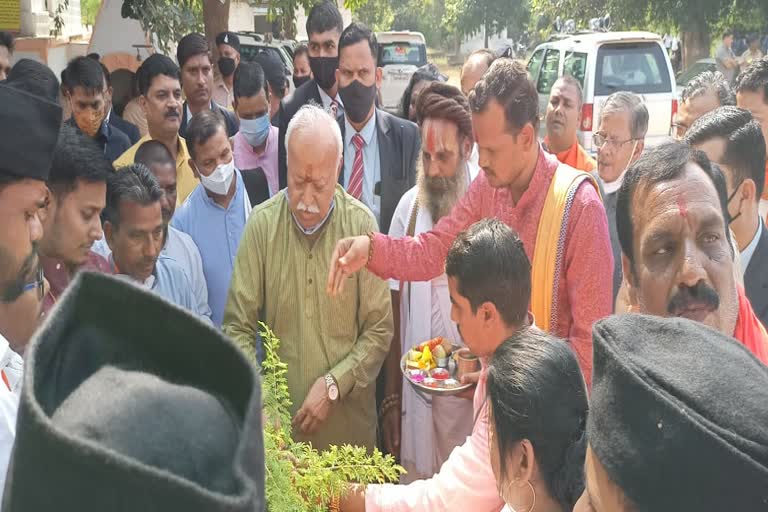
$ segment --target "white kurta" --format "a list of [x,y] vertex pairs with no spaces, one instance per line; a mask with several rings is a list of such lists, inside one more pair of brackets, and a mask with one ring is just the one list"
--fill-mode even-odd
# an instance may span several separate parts
[[1,500],[5,483],[6,475],[15,437],[16,424],[23,373],[23,359],[11,349],[7,340],[0,333],[0,371],[2,375],[2,381],[0,381],[0,500]]
[[[402,403],[401,463],[408,473],[401,478],[401,483],[409,483],[415,480],[430,478],[437,472],[455,447],[463,444],[472,431],[473,423],[473,401],[455,397],[432,397],[416,392],[408,383],[404,381]],[[400,336],[402,354],[422,342],[440,335],[457,345],[462,343],[460,335],[450,316],[451,308],[447,278],[444,274],[428,282],[403,283],[401,291],[399,282],[390,280],[390,288],[395,291],[400,290]],[[393,217],[389,235],[396,238],[405,236],[419,188],[414,186],[401,198]],[[434,225],[428,208],[419,207],[414,234],[430,231]],[[468,178],[473,180],[477,173],[477,167],[469,164]]]

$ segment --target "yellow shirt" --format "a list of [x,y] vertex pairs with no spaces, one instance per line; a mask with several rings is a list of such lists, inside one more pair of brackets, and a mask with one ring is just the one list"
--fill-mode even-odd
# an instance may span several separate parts
[[342,296],[330,297],[326,292],[327,275],[336,241],[344,237],[360,235],[377,229],[375,220],[364,205],[347,194],[337,185],[335,195],[335,208],[313,242],[299,230],[291,214],[285,194],[280,193],[254,209],[243,233],[235,263],[222,329],[254,361],[256,335],[261,321],[270,326],[281,341],[279,355],[287,367],[288,386],[292,404],[290,411],[294,415],[302,405],[313,383],[330,372],[338,383],[340,395],[338,403],[333,405],[328,419],[313,436],[295,434],[297,440],[310,442],[318,449],[345,443],[373,448],[376,440],[377,417],[375,399],[376,379],[391,342],[393,333],[392,306],[387,282],[364,270],[347,279]]
[[[181,205],[184,201],[199,183],[199,181],[195,176],[189,164],[190,158],[185,141],[182,137],[178,137],[179,143],[176,161],[177,173],[177,206]],[[135,155],[139,147],[145,142],[152,140],[152,136],[146,135],[119,157],[113,164],[116,169],[134,163]]]

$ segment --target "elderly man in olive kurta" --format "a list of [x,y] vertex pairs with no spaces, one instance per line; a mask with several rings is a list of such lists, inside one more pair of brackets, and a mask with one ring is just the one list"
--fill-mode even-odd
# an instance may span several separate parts
[[377,231],[376,222],[368,209],[337,185],[343,143],[338,125],[323,109],[306,105],[294,116],[287,130],[288,188],[253,210],[243,235],[235,266],[222,328],[246,353],[255,358],[258,321],[266,322],[281,340],[279,355],[287,367],[294,435],[297,440],[309,442],[318,449],[347,443],[373,449],[376,439],[375,382],[393,335],[392,311],[387,283],[366,272],[351,276],[340,300],[329,297],[325,289],[327,271],[336,241],[342,238]]

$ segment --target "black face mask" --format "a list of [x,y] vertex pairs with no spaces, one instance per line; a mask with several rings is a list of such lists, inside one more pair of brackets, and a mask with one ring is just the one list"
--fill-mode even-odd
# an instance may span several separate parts
[[231,76],[235,72],[236,68],[236,64],[234,59],[227,57],[220,57],[218,61],[218,67],[220,72],[222,76],[226,77]]
[[[725,203],[729,206],[731,202],[736,195],[740,187],[743,182],[743,179],[735,188],[732,194],[727,199],[727,203]],[[729,225],[739,218],[742,213],[740,209],[737,214],[730,218],[729,223]]]
[[302,85],[310,80],[310,75],[306,75],[304,76],[295,76],[293,77],[293,81],[295,88],[299,88]]
[[339,60],[338,57],[310,57],[309,60],[312,73],[316,82],[322,89],[327,90],[332,88],[336,82],[335,72],[338,67]]
[[370,86],[365,86],[356,79],[350,84],[343,88],[339,88],[339,95],[342,101],[344,107],[344,111],[351,121],[355,123],[362,123],[370,111],[376,98],[377,92],[375,83]]

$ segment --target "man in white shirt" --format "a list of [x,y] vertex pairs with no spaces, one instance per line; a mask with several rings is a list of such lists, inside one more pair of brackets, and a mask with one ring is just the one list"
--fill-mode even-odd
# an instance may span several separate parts
[[[437,472],[455,447],[461,445],[472,432],[473,424],[472,401],[461,397],[430,397],[419,394],[409,386],[403,387],[399,362],[403,354],[424,341],[440,336],[457,345],[461,343],[461,337],[451,317],[451,305],[447,278],[444,274],[428,282],[403,283],[391,281],[393,309],[400,312],[395,317],[395,334],[385,366],[385,403],[395,403],[382,412],[384,443],[389,453],[398,454],[407,474],[402,477],[401,483],[430,478]],[[480,169],[468,160],[473,144],[471,113],[467,99],[457,87],[434,81],[421,92],[416,108],[418,121],[421,127],[422,157],[416,185],[402,197],[395,212],[389,232],[391,237],[413,236],[430,231],[441,218],[450,212],[466,191]],[[401,397],[402,408],[396,399]]]
[[335,118],[344,113],[344,107],[338,93],[338,86],[335,74],[339,59],[339,41],[343,28],[343,20],[335,2],[317,2],[309,13],[306,24],[306,30],[308,37],[308,52],[313,78],[296,89],[291,95],[280,102],[278,123],[279,131],[278,160],[279,189],[287,188],[287,159],[285,138],[290,121],[302,106],[311,103],[321,106]]

